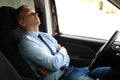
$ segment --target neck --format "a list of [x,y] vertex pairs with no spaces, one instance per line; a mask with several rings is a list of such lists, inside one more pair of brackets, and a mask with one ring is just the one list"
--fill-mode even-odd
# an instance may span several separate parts
[[29,26],[27,30],[28,31],[32,31],[38,33],[39,33],[39,28],[38,27],[40,26]]
[[36,28],[32,28],[32,31],[39,33],[39,28],[37,26]]

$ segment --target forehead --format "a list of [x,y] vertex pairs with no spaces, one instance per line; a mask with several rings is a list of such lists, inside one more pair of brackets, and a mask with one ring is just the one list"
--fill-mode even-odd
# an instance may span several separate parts
[[21,15],[25,15],[26,14],[30,11],[33,10],[28,7],[23,7],[20,12]]

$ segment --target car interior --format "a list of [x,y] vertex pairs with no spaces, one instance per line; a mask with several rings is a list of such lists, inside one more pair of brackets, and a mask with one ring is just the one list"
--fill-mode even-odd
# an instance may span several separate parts
[[[57,20],[57,12],[55,6],[55,1],[53,0],[34,0],[35,10],[40,18],[42,23],[39,27],[40,27],[40,31],[47,32],[47,33],[52,32],[53,37],[57,40],[59,44],[66,47],[70,56],[71,62],[70,61],[70,66],[74,66],[79,67],[89,66],[90,69],[93,69],[100,66],[112,66],[113,72],[113,80],[120,80],[120,62],[119,64],[120,58],[120,42],[115,41],[116,39],[119,35],[119,31],[115,31],[115,34],[114,32],[112,37],[108,40],[96,39],[84,37],[69,35],[60,33],[58,23],[55,26],[54,19],[55,18],[51,18],[51,22],[53,26],[52,28],[48,28],[49,22],[48,20],[47,22],[48,16],[47,17],[48,12],[45,10],[49,8],[50,6],[51,17],[53,17],[55,16]],[[27,64],[22,58],[19,53],[17,47],[18,42],[19,42],[24,34],[24,33],[17,25],[15,19],[15,8],[10,6],[0,4],[1,5],[0,10],[0,80],[37,80],[37,79],[30,68]],[[118,5],[120,5],[117,1],[118,0],[109,0],[110,2],[119,8],[119,6]],[[48,2],[49,2],[49,6],[46,6]],[[116,2],[118,3],[118,4],[116,5],[115,1]],[[54,10],[52,13],[52,9]],[[53,29],[52,30],[52,31],[49,30]],[[3,1],[5,0],[0,0]]]

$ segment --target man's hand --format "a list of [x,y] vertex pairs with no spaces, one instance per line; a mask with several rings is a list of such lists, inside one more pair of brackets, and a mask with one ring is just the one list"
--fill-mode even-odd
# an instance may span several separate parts
[[67,49],[64,47],[60,45],[58,45],[59,49],[60,50],[61,50],[67,53]]
[[50,71],[44,68],[39,67],[38,70],[38,71],[41,75],[46,77],[50,72]]

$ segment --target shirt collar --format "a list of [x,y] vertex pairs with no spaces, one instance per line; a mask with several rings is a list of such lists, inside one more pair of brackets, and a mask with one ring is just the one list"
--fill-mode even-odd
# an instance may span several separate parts
[[39,33],[31,31],[26,31],[26,34],[31,36],[37,38],[40,33],[39,31]]

